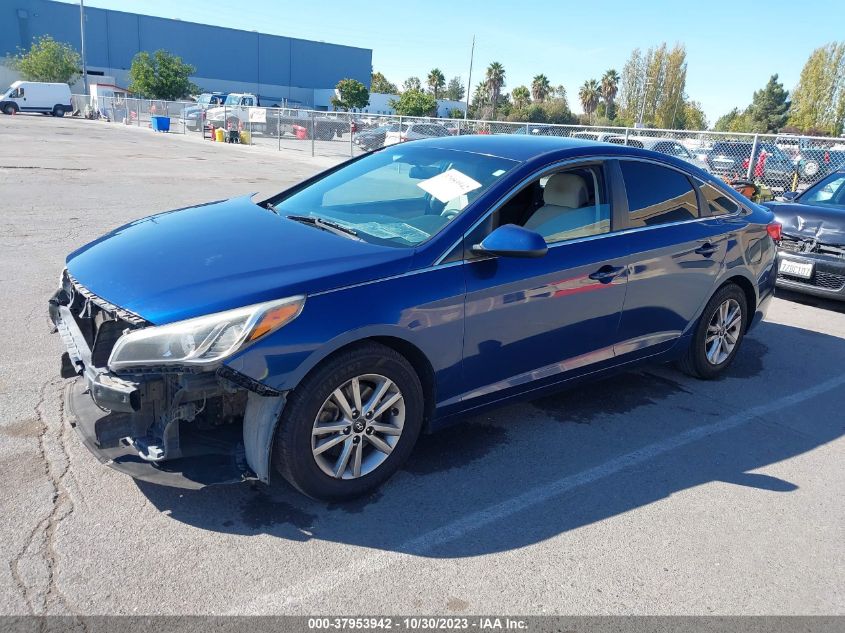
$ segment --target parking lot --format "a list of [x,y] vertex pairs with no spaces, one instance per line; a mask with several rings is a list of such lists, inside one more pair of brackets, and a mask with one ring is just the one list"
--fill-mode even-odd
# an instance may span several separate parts
[[0,118],[2,212],[0,238],[3,356],[0,366],[0,494],[4,511],[0,517],[0,613],[145,614],[472,614],[842,614],[845,610],[845,503],[845,438],[845,306],[794,294],[776,298],[764,323],[750,334],[727,377],[713,382],[695,381],[666,366],[648,367],[558,395],[495,411],[420,441],[407,467],[378,494],[349,504],[331,505],[308,500],[280,481],[271,488],[246,484],[187,492],[134,481],[99,464],[79,442],[63,413],[59,337],[47,333],[46,302],[56,285],[67,253],[116,226],[154,212],[239,195],[277,190],[340,160],[269,148],[233,146],[93,121],[22,115]]

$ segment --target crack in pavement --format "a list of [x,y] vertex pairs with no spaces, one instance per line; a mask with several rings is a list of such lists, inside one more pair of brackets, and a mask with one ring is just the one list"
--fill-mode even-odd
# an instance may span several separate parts
[[[46,381],[40,389],[39,399],[34,408],[40,430],[37,440],[37,456],[43,463],[43,473],[50,485],[51,507],[49,513],[33,527],[20,550],[10,562],[11,571],[15,582],[22,594],[30,615],[42,615],[48,613],[55,605],[60,612],[77,614],[70,601],[57,586],[57,568],[58,556],[56,546],[58,529],[62,521],[74,512],[74,502],[63,482],[70,469],[70,460],[64,441],[64,405],[60,387],[64,386],[64,380],[54,377]],[[52,398],[57,399],[58,427],[52,429],[48,419],[48,401]],[[25,562],[40,567],[41,574],[26,574],[24,568]]]

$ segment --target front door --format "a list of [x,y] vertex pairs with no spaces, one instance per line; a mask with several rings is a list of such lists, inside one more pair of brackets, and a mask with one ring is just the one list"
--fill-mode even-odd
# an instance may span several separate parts
[[[627,236],[613,233],[604,165],[593,163],[542,177],[517,193],[476,230],[467,236],[465,269],[467,289],[465,313],[464,363],[465,401],[474,401],[480,405],[526,389],[529,382],[542,386],[586,370],[590,366],[613,358],[613,347],[625,295],[626,275],[623,258]],[[470,247],[499,225],[518,224],[542,234],[550,248],[545,256],[534,258],[472,256]]]

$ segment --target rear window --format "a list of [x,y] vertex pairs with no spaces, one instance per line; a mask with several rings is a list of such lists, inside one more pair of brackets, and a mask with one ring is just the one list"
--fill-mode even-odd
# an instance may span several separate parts
[[703,196],[707,203],[709,210],[711,216],[715,216],[726,215],[738,212],[740,209],[739,205],[724,193],[717,188],[709,184],[699,181],[698,185]]
[[698,217],[698,211],[696,195],[688,178],[678,171],[651,163],[639,161],[621,161],[620,164],[627,193],[629,209],[629,223],[631,227],[644,227],[690,220]]

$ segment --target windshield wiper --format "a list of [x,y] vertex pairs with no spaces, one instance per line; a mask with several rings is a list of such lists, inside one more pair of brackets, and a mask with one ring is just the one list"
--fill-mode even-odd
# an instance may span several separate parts
[[350,237],[358,241],[365,241],[359,237],[357,232],[353,229],[332,221],[313,216],[295,215],[286,215],[288,219],[302,223],[312,225],[324,230],[346,237]]

